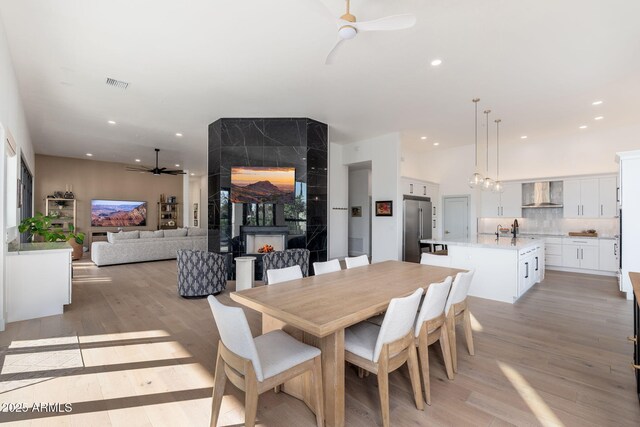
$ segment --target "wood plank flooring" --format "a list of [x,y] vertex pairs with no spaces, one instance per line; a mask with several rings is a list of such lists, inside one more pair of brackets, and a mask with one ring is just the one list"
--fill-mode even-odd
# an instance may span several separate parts
[[[218,335],[206,299],[186,300],[176,296],[176,261],[169,261],[97,268],[87,259],[74,264],[73,303],[59,316],[13,323],[0,336],[0,404],[72,403],[72,412],[0,413],[0,422],[21,425],[208,426],[214,365]],[[415,409],[407,369],[403,368],[390,375],[390,416],[392,426],[497,426],[518,425],[613,426],[640,426],[640,411],[631,369],[632,349],[625,338],[632,334],[632,303],[622,297],[613,278],[547,271],[547,279],[513,305],[471,298],[476,356],[469,357],[461,330],[458,336],[459,371],[453,382],[447,379],[438,347],[433,345],[431,369],[432,404],[422,412]],[[353,369],[346,368],[346,422],[349,427],[381,425],[375,375],[359,379]],[[271,426],[314,426],[314,416],[302,402],[281,393],[266,392],[259,398],[258,425]],[[243,394],[227,383],[219,423],[225,426],[242,426],[244,417]],[[56,365],[57,356],[80,347],[84,367]],[[260,334],[260,314],[245,309],[254,335]],[[27,361],[48,359],[38,371]],[[222,302],[234,305],[227,290],[221,296]]]

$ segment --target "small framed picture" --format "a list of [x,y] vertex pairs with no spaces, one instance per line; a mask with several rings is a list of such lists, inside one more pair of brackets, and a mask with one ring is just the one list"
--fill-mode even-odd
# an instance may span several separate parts
[[393,216],[393,207],[392,209],[393,202],[391,201],[376,201],[376,202],[375,208],[376,216]]
[[360,206],[355,206],[351,208],[351,216],[354,217],[362,217],[362,207]]

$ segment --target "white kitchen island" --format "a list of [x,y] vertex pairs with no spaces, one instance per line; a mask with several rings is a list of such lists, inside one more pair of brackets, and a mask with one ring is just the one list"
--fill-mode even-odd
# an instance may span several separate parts
[[500,237],[479,235],[465,240],[429,239],[420,241],[426,244],[447,244],[448,254],[435,258],[437,265],[463,269],[475,269],[475,275],[468,295],[504,302],[513,303],[524,294],[535,284],[544,279],[544,239]]

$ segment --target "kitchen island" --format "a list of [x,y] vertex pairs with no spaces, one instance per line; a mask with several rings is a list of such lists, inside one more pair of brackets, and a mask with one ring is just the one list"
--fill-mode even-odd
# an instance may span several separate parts
[[449,255],[442,255],[434,259],[434,264],[441,266],[464,269],[475,269],[475,275],[469,291],[469,295],[504,302],[513,303],[524,294],[535,284],[544,279],[544,258],[545,244],[543,239],[527,238],[516,238],[501,236],[478,235],[471,238],[462,240],[450,239],[432,239],[420,240],[425,244],[442,244],[447,245]]

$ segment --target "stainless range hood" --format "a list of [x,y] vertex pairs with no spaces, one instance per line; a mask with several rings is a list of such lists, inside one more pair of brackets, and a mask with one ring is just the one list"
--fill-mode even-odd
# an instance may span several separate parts
[[[547,181],[542,182],[528,183],[523,184],[523,203],[522,208],[559,208],[563,207],[563,204],[552,200],[552,193],[551,182]],[[562,187],[559,187],[559,200],[562,200]],[[557,182],[561,186],[563,182]]]

